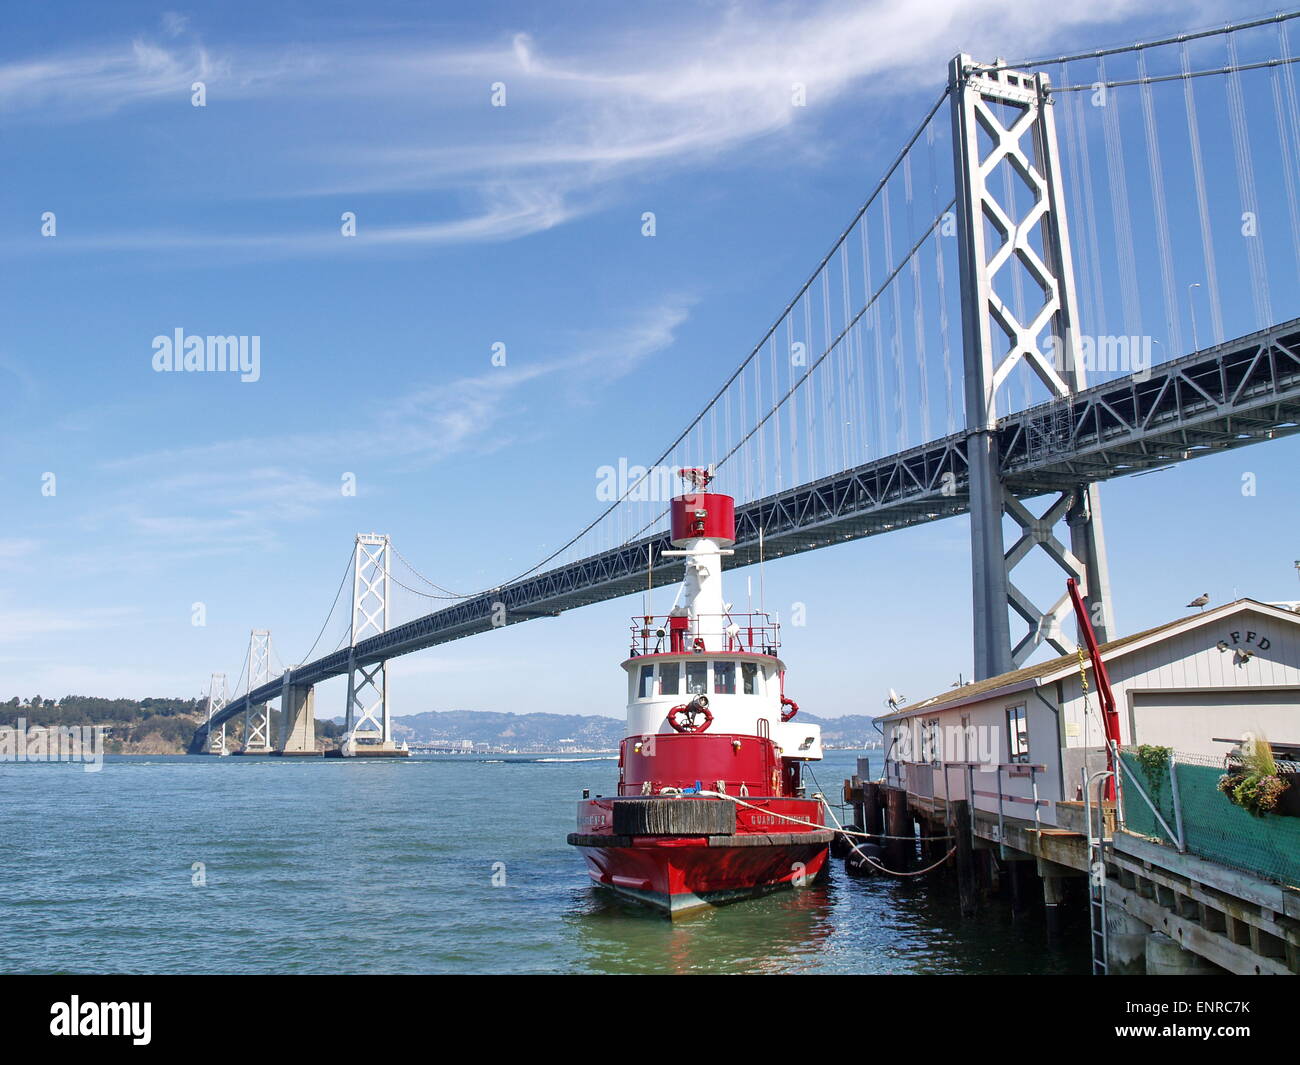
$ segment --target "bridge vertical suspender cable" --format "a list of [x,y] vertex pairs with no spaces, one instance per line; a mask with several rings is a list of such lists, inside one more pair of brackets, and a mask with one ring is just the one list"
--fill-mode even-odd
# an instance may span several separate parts
[[803,336],[806,349],[803,354],[802,371],[799,384],[803,391],[804,405],[804,460],[808,471],[807,476],[809,480],[816,480],[818,473],[814,429],[816,413],[815,396],[815,382],[812,378],[811,353],[814,347],[812,340],[813,331],[812,322],[811,295],[814,287],[810,286],[803,298]]
[[1210,304],[1213,343],[1222,343],[1224,338],[1221,305],[1214,253],[1214,244],[1211,230],[1199,128],[1192,78],[1188,76],[1191,70],[1187,46],[1184,42],[1181,47],[1181,62],[1183,74],[1184,99],[1191,150],[1191,159],[1199,216],[1202,248],[1207,290]]
[[[876,391],[873,407],[877,441],[877,455],[889,454],[884,414],[888,397],[885,381],[885,368],[882,311],[880,304],[876,303],[869,312],[869,319],[873,341]],[[869,219],[864,217],[861,231],[862,253],[866,286],[868,293],[873,286],[869,241]]]
[[[1106,94],[1102,114],[1111,201],[1111,213],[1115,242],[1116,257],[1119,263],[1121,298],[1125,322],[1124,335],[1138,336],[1143,333],[1140,292],[1132,241],[1133,233],[1123,142],[1120,130],[1119,95],[1113,89],[1102,89]],[[1104,57],[1098,61],[1098,81],[1104,85],[1106,81]]]
[[[919,404],[920,408],[922,440],[931,439],[929,387],[926,353],[926,326],[920,268],[920,253],[912,256],[909,263],[913,295],[913,344],[919,383]],[[907,209],[908,231],[914,232],[914,192],[910,153],[904,164],[904,181]]]
[[[1249,127],[1239,69],[1225,76],[1233,143],[1237,166],[1237,177],[1242,209],[1242,234],[1246,238],[1247,258],[1251,276],[1257,328],[1267,328],[1272,322],[1272,311],[1264,246],[1263,221],[1260,217],[1252,152],[1248,137]],[[1228,34],[1227,39],[1230,63],[1234,68],[1239,65],[1236,34]],[[1251,220],[1250,233],[1246,232],[1248,215]]]
[[[838,430],[834,420],[834,412],[837,399],[834,388],[829,387],[829,382],[823,382],[819,419],[825,426],[821,434],[823,438],[823,470],[828,473],[837,468],[837,460],[835,455]],[[828,341],[832,330],[830,318],[830,271],[829,264],[822,276],[821,323],[823,343]],[[837,370],[841,369],[841,359],[835,360]]]
[[1139,77],[1145,80],[1139,88],[1156,226],[1156,234],[1166,325],[1171,353],[1181,355],[1184,351],[1169,225],[1165,184],[1152,86],[1146,82],[1147,72],[1144,52],[1138,52]]
[[[895,449],[902,451],[907,433],[907,386],[903,358],[901,294],[899,288],[891,285],[890,292],[891,327],[890,344],[895,377],[894,384],[894,407],[896,436]],[[887,186],[883,194],[884,250],[886,262],[893,262],[892,226],[889,191]]]
[[1089,147],[1089,138],[1083,103],[1080,93],[1072,96],[1073,108],[1067,109],[1073,111],[1073,142],[1077,149],[1077,168],[1081,172],[1082,182],[1075,181],[1082,185],[1083,209],[1081,213],[1087,237],[1093,306],[1092,331],[1102,332],[1108,319],[1106,308],[1104,280],[1101,271],[1101,257],[1098,233],[1097,215]]
[[[1300,205],[1297,193],[1297,181],[1300,177],[1300,104],[1297,100],[1292,67],[1289,62],[1279,67],[1274,67],[1270,73],[1276,123],[1282,158],[1283,179],[1287,201],[1297,279],[1300,278]],[[1287,25],[1279,22],[1277,29],[1280,56],[1285,60],[1290,59]]]
[[[944,227],[941,223],[934,231],[935,278],[938,295],[938,320],[944,375],[946,434],[951,435],[957,431],[954,404],[950,328],[946,282],[944,266]],[[933,124],[927,126],[927,140],[931,193],[931,215],[941,217],[935,144],[936,139]]]
[[[856,351],[852,335],[846,344],[845,357],[840,362],[840,405],[842,468],[848,468],[859,454],[855,444],[856,429],[858,418],[855,381],[857,376]],[[843,244],[839,252],[841,295],[840,312],[843,324],[847,326],[851,318],[850,274],[848,269],[847,248]]]

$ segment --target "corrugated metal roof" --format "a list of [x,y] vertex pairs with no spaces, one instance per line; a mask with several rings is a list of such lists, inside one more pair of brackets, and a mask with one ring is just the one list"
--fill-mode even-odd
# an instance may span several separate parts
[[[977,700],[991,693],[1003,690],[1013,691],[1031,687],[1036,681],[1062,671],[1077,668],[1077,655],[1072,654],[1054,658],[948,691],[882,716],[881,720],[906,717],[917,713],[940,710]],[[1242,598],[1214,609],[1175,619],[1158,626],[1102,644],[1099,649],[1104,659],[1129,646],[1172,629],[1220,617],[1244,605],[1274,613],[1280,609],[1248,598]]]

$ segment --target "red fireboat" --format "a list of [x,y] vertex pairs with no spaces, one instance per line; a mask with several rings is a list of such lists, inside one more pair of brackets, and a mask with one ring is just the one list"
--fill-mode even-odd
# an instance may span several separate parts
[[722,595],[722,561],[735,544],[734,498],[707,491],[712,473],[690,468],[680,473],[696,490],[671,500],[671,549],[663,555],[684,558],[685,575],[673,609],[665,616],[642,615],[633,619],[631,656],[624,662],[629,688],[626,732],[620,745],[618,795],[583,799],[578,806],[578,830],[567,839],[583,853],[592,881],[671,916],[811,883],[824,869],[833,832],[825,827],[820,799],[807,797],[801,778],[802,764],[822,758],[820,726],[799,723],[796,703],[785,695],[785,665],[779,657],[779,626],[765,613],[735,614]]

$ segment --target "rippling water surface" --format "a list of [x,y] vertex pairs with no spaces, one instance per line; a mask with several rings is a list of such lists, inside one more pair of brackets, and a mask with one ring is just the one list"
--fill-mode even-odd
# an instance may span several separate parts
[[[579,855],[565,843],[583,787],[608,794],[618,774],[613,760],[516,757],[489,759],[444,756],[392,761],[110,757],[98,774],[69,765],[0,765],[0,885],[0,972],[444,973],[449,972],[592,973],[710,972],[915,973],[1085,972],[1085,943],[1077,928],[1063,948],[1047,949],[1038,917],[1012,918],[999,906],[963,922],[948,894],[919,881],[848,880],[837,861],[830,883],[710,911],[674,924],[591,886]],[[828,795],[852,772],[853,755],[835,752],[815,770]],[[203,863],[207,886],[193,885],[195,862]]]

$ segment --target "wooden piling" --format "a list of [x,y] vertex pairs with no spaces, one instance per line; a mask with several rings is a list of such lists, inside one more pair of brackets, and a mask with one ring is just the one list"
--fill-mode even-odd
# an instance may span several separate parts
[[915,851],[914,845],[909,842],[913,835],[911,819],[908,812],[906,791],[899,788],[886,788],[886,835],[892,838],[886,839],[887,851],[891,868],[903,871],[911,867]]
[[864,832],[877,835],[882,832],[881,787],[880,783],[868,781],[863,783],[862,789],[863,795],[863,811],[861,824]]
[[979,895],[973,849],[969,803],[963,799],[950,803],[948,823],[948,833],[955,838],[945,843],[949,847],[955,847],[954,862],[958,883],[960,911],[963,916],[971,916],[977,912]]
[[1019,916],[1024,914],[1028,907],[1024,871],[1025,862],[1012,860],[1007,863],[1006,871],[1011,890],[1011,906],[1013,916]]

